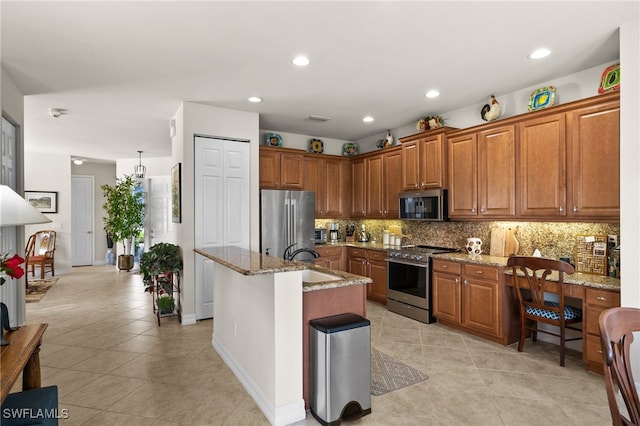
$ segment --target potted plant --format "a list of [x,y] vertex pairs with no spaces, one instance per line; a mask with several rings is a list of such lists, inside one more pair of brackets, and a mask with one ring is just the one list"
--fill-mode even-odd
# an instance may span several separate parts
[[118,178],[115,185],[100,185],[106,199],[103,208],[108,216],[103,217],[106,231],[115,242],[122,242],[124,250],[124,254],[118,256],[118,268],[121,270],[129,270],[133,268],[134,260],[132,249],[133,242],[135,238],[143,228],[144,208],[142,193],[136,190],[138,183],[132,176],[126,175],[122,178]]
[[175,305],[175,299],[170,295],[166,293],[162,293],[157,297],[156,301],[158,309],[161,314],[167,314],[173,312]]
[[145,292],[152,292],[154,289],[154,279],[158,286],[158,291],[164,291],[168,293],[171,291],[173,284],[173,274],[181,271],[183,267],[182,254],[179,246],[169,243],[157,243],[150,248],[148,252],[144,252],[140,258],[140,271],[143,276],[143,281],[145,285]]

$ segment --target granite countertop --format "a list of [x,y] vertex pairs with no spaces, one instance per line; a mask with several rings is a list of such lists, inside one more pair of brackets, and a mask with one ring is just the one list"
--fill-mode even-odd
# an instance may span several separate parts
[[223,265],[243,275],[255,275],[294,271],[300,271],[309,269],[339,277],[340,280],[315,282],[311,283],[303,282],[303,291],[314,291],[324,289],[367,284],[373,282],[370,278],[364,277],[341,271],[332,270],[305,262],[285,260],[277,257],[264,255],[258,252],[234,246],[224,246],[221,247],[195,248],[194,252]]
[[328,247],[341,246],[358,248],[374,250],[383,251],[390,249],[398,248],[398,246],[390,245],[386,245],[379,242],[368,242],[364,243],[360,242],[348,242],[342,241],[334,243],[328,242],[325,244],[316,244],[316,248],[321,247]]
[[[620,279],[599,275],[577,272],[571,275],[565,274],[564,281],[566,283],[607,290],[620,291]],[[506,268],[508,258],[504,257],[485,255],[477,255],[471,256],[462,251],[458,253],[450,253],[433,255],[434,258],[493,266],[505,267],[504,274],[512,275],[512,268]],[[557,280],[557,274],[551,275],[550,280]]]

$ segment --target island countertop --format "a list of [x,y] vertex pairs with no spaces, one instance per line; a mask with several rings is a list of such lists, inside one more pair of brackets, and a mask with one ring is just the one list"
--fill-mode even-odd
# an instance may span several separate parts
[[308,283],[303,281],[303,291],[312,291],[356,285],[363,285],[373,282],[370,278],[352,274],[342,271],[333,270],[303,262],[286,260],[235,246],[224,246],[220,247],[195,248],[194,252],[225,266],[243,275],[254,275],[306,270],[311,269],[339,277],[339,280]]

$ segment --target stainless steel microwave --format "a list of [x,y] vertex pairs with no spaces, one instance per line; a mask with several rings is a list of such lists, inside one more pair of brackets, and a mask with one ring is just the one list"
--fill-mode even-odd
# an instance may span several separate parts
[[447,190],[442,189],[431,190],[404,192],[399,194],[399,218],[403,220],[445,221],[448,221],[448,207]]

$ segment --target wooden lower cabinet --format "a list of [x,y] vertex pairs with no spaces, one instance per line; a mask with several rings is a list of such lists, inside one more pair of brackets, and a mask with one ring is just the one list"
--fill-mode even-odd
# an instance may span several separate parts
[[345,271],[346,269],[346,263],[343,254],[344,250],[342,246],[316,246],[315,250],[321,255],[316,261],[316,265],[325,267],[332,270]]
[[601,336],[598,322],[600,313],[607,309],[620,306],[620,293],[606,290],[587,288],[585,294],[583,305],[583,333],[584,337],[583,348],[583,359],[587,365],[587,370],[603,374],[603,356],[601,344]]
[[505,286],[502,268],[491,266],[463,263],[437,259],[433,260],[432,291],[434,315],[439,322],[468,332],[505,345],[515,342],[518,337],[518,326],[512,319],[515,310],[517,316],[517,309],[509,295],[510,290]]
[[367,299],[386,305],[387,297],[387,274],[386,251],[371,250],[349,247],[347,249],[347,256],[348,272],[358,275],[368,277],[372,279],[372,283],[368,285]]

